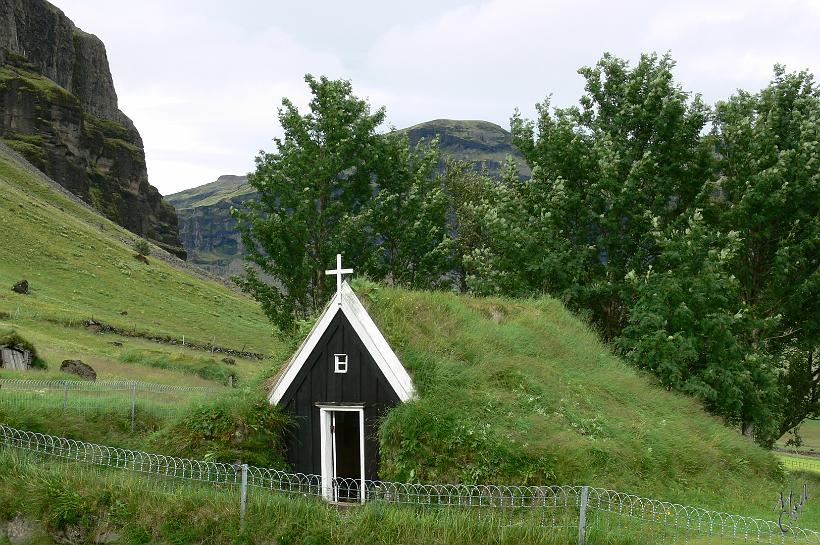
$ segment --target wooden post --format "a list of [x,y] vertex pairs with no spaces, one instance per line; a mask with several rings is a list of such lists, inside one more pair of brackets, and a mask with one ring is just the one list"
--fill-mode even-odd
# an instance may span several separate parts
[[242,469],[241,478],[241,487],[240,510],[240,530],[245,531],[245,524],[247,501],[247,488],[248,468],[248,464],[242,464],[241,469]]
[[136,392],[136,381],[132,384],[131,407],[131,431],[134,432],[135,430],[135,414]]
[[579,530],[578,545],[585,545],[586,539],[586,517],[588,505],[589,490],[589,486],[583,486],[581,490],[579,517]]

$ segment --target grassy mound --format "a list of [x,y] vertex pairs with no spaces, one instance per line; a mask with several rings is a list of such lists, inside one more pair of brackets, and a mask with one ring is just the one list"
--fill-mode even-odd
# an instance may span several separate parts
[[666,391],[613,355],[587,326],[570,314],[560,303],[549,298],[524,301],[493,298],[481,299],[445,293],[423,293],[383,288],[360,280],[353,286],[415,380],[420,399],[398,406],[387,415],[380,428],[382,479],[406,481],[488,483],[587,484],[704,506],[745,511],[751,494],[766,512],[783,482],[783,472],[777,459],[707,414],[693,399]]
[[211,460],[229,463],[242,462],[261,467],[286,469],[283,434],[287,432],[291,420],[277,407],[271,406],[257,389],[242,389],[223,394],[205,402],[197,404],[168,424],[150,439],[150,450],[176,456]]

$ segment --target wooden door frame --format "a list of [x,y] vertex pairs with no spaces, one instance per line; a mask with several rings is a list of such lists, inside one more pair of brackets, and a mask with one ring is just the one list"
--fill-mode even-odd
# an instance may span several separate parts
[[333,488],[333,479],[335,475],[335,462],[333,454],[335,443],[335,435],[332,439],[330,430],[333,412],[359,412],[360,464],[360,482],[359,499],[363,504],[365,500],[365,461],[364,408],[363,404],[350,405],[334,404],[317,404],[320,411],[319,425],[320,429],[321,469],[322,495],[327,501],[337,501]]

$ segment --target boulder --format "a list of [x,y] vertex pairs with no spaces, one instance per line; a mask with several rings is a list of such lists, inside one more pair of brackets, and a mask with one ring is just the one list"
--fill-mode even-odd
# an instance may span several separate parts
[[15,284],[12,288],[12,292],[13,291],[19,294],[27,295],[29,291],[29,284],[27,280],[23,279]]
[[11,370],[20,370],[25,371],[31,368],[33,356],[30,351],[18,346],[0,346],[0,367]]
[[74,374],[86,379],[93,381],[96,381],[96,372],[90,366],[79,360],[64,360],[59,369],[64,372]]
[[222,360],[222,362],[228,365],[236,365],[236,361],[234,358],[230,357],[224,357]]

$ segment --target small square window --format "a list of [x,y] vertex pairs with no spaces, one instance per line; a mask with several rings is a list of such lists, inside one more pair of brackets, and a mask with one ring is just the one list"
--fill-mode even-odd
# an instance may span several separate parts
[[348,358],[347,354],[334,354],[335,364],[335,373],[347,373],[348,367]]

